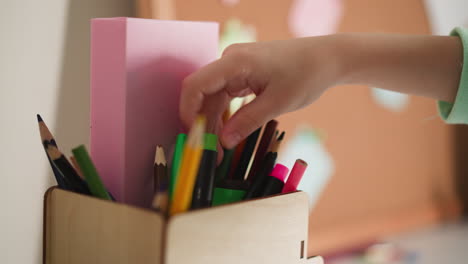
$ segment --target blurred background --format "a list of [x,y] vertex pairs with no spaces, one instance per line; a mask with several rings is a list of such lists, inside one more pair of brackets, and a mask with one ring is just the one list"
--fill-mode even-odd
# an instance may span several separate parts
[[[468,26],[468,2],[463,0],[277,0],[202,0],[198,1],[176,0],[53,0],[45,1],[19,0],[1,0],[0,5],[0,58],[1,140],[0,176],[4,187],[0,192],[0,257],[2,263],[40,263],[42,258],[42,198],[46,188],[55,184],[39,141],[35,114],[40,113],[65,149],[89,141],[89,19],[96,17],[112,17],[119,16],[220,22],[220,52],[232,43],[270,40],[331,34],[339,32],[372,32],[447,35],[454,26]],[[280,126],[288,132],[280,159],[287,164],[299,153],[308,161],[310,168],[300,187],[310,195],[309,255],[324,255],[327,263],[464,263],[468,256],[468,226],[462,221],[468,210],[468,129],[462,126],[447,126],[439,119],[434,101],[381,90],[377,87],[348,86],[331,89],[316,103],[306,109],[280,117]]]

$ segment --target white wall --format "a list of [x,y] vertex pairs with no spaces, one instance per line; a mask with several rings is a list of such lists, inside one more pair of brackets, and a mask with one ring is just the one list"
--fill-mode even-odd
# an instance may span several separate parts
[[40,113],[55,135],[60,147],[68,153],[72,146],[82,143],[88,143],[89,101],[89,19],[93,17],[133,16],[133,1],[129,0],[1,0],[0,6],[0,160],[0,263],[41,263],[42,253],[42,224],[43,194],[47,188],[55,183],[40,142],[35,113]]
[[468,0],[425,0],[425,4],[427,15],[433,34],[440,35],[445,35],[449,34],[451,30],[455,27],[459,26],[464,27],[468,27]]

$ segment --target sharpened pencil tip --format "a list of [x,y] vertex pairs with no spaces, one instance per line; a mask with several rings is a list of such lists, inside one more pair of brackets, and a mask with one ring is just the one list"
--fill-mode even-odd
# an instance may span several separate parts
[[283,131],[280,135],[277,140],[283,140],[283,139],[285,135],[285,131]]
[[156,147],[155,160],[155,164],[159,165],[161,164],[166,165],[166,160],[164,150],[162,146],[161,145],[157,145]]
[[41,114],[37,114],[37,118],[38,122],[43,122],[43,120],[41,116],[39,115]]

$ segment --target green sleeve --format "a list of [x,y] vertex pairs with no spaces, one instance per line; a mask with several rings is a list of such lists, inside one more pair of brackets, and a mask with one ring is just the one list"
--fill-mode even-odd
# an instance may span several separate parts
[[[468,124],[468,65],[464,62],[460,78],[460,81],[455,101],[454,103],[450,103],[443,101],[439,101],[438,104],[439,113],[442,119],[451,124]],[[460,37],[463,47],[463,61],[468,63],[468,29],[464,28],[457,27],[452,31],[450,35]]]

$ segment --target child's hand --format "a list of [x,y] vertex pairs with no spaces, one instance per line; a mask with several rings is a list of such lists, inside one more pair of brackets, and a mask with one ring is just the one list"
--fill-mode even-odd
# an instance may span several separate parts
[[[181,119],[189,126],[199,112],[204,113],[210,123],[207,129],[211,132],[221,132],[221,141],[226,148],[231,148],[263,124],[281,114],[299,109],[313,102],[329,87],[339,84],[362,84],[400,92],[424,96],[453,103],[457,92],[463,64],[463,45],[458,37],[379,34],[340,34],[335,35],[259,43],[239,44],[228,47],[222,58],[210,64],[189,76],[184,81],[180,105]],[[242,108],[223,126],[221,115],[232,97],[243,96],[255,92],[256,99]]]
[[[336,60],[338,56],[334,50],[336,36],[311,38],[232,45],[226,49],[222,58],[208,65],[184,79],[180,108],[181,117],[184,123],[189,126],[199,112],[204,113],[209,121],[209,132],[219,132],[223,146],[227,148],[232,148],[256,129],[270,120],[281,114],[299,109],[313,102],[329,87],[335,84],[339,68]],[[256,94],[256,98],[250,103],[242,108],[224,125],[220,119],[230,100],[234,97],[247,95],[252,93]]]

